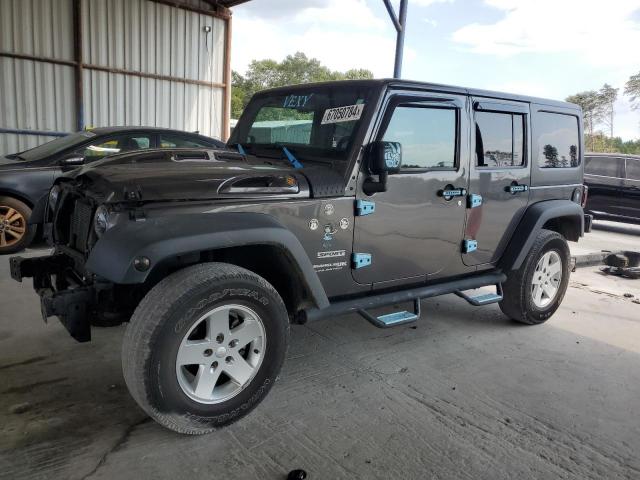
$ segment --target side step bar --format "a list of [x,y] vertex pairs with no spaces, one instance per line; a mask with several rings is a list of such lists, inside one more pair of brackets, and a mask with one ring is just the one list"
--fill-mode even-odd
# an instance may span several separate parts
[[414,299],[414,312],[402,311],[395,312],[376,317],[372,315],[365,310],[361,309],[357,311],[361,316],[377,327],[382,328],[387,328],[409,323],[413,323],[419,319],[421,314],[420,299]]
[[496,293],[485,293],[478,295],[474,296],[470,296],[461,291],[453,292],[458,296],[462,298],[472,305],[477,306],[482,306],[494,303],[497,303],[503,300],[503,294],[501,282],[495,285],[496,289]]
[[480,274],[456,280],[371,296],[360,297],[331,303],[328,307],[322,309],[312,308],[303,311],[296,315],[295,321],[302,324],[324,318],[337,316],[352,313],[359,313],[370,309],[433,297],[452,293],[461,292],[487,286],[500,284],[506,281],[506,274],[499,272]]

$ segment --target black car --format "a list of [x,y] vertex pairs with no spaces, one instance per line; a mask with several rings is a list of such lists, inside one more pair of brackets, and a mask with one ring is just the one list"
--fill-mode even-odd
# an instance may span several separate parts
[[69,170],[116,153],[152,148],[225,148],[225,144],[218,140],[194,133],[160,128],[138,127],[106,127],[72,133],[29,150],[8,155],[0,159],[0,254],[15,252],[27,247],[33,239],[37,229],[28,223],[31,212],[37,201],[48,192],[57,177]]
[[585,210],[592,214],[596,218],[608,219],[631,223],[640,223],[640,156],[609,153],[586,153],[585,158],[585,183],[589,188],[589,192]]

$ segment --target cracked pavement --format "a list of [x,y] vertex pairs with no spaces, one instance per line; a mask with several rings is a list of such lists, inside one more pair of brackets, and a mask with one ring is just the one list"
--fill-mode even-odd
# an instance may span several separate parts
[[640,281],[604,278],[595,267],[574,272],[563,306],[546,325],[531,327],[515,324],[504,318],[496,305],[474,308],[453,295],[423,301],[423,316],[416,325],[380,331],[354,315],[293,327],[291,346],[282,376],[264,402],[246,418],[209,436],[188,437],[169,432],[148,419],[128,395],[120,368],[120,343],[124,328],[94,329],[94,342],[78,345],[57,321],[42,323],[36,298],[27,282],[23,286],[9,280],[7,262],[0,258],[0,286],[3,302],[0,314],[0,479],[127,479],[190,478],[284,479],[290,470],[303,467],[313,479],[394,478],[485,479],[640,479],[640,303]]

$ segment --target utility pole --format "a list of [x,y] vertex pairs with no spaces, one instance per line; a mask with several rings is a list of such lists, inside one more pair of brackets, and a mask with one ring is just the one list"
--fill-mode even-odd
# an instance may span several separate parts
[[397,33],[395,57],[394,70],[393,78],[400,78],[401,76],[403,56],[405,32],[406,28],[406,21],[408,0],[400,0],[399,15],[396,16],[395,10],[391,4],[391,0],[383,0],[386,8]]

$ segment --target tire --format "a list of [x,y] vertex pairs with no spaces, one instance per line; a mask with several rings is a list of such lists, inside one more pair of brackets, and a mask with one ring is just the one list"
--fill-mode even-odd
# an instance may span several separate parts
[[[231,423],[249,413],[267,394],[277,379],[287,351],[289,339],[289,322],[286,308],[277,291],[263,278],[243,268],[221,263],[205,263],[183,269],[165,278],[146,295],[136,309],[125,332],[122,351],[122,359],[124,378],[131,395],[145,412],[164,427],[185,434],[204,434]],[[241,349],[242,345],[232,345],[234,335],[242,340],[242,330],[232,324],[240,321],[240,327],[250,326],[249,333],[255,331],[261,334]],[[252,376],[246,375],[246,365],[253,367]],[[244,386],[237,385],[234,376],[245,382]],[[210,313],[210,323],[202,319]],[[222,343],[217,332],[224,333]],[[222,322],[229,327],[224,332]],[[205,337],[204,328],[210,331]]]
[[37,229],[35,225],[28,224],[32,211],[26,204],[21,201],[11,197],[6,197],[0,196],[0,254],[8,254],[18,252],[28,247],[32,242],[36,234]]
[[[567,289],[570,273],[570,252],[565,238],[556,232],[548,230],[541,230],[520,269],[509,272],[506,281],[503,286],[503,299],[499,305],[504,314],[516,321],[531,325],[542,324],[551,317],[560,305]],[[555,294],[549,295],[553,288],[555,288]],[[551,263],[544,265],[548,258]],[[556,276],[556,269],[560,276]]]

